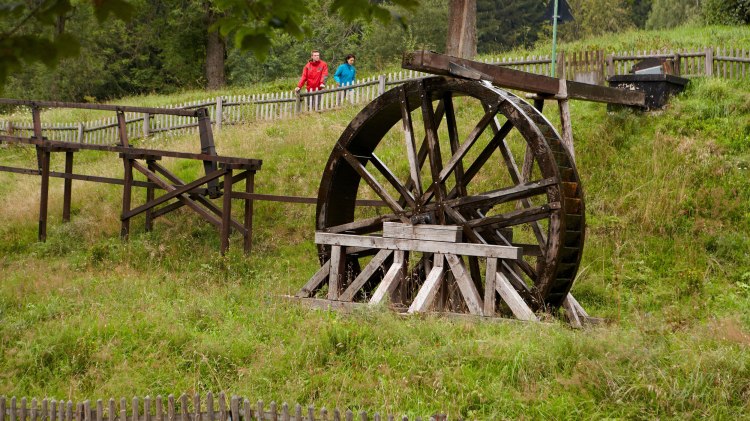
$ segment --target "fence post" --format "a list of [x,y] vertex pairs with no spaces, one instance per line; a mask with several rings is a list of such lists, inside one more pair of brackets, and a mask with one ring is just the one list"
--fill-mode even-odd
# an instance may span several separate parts
[[14,129],[13,122],[8,120],[6,129],[7,131],[9,136],[13,136],[14,134]]
[[611,54],[606,57],[607,74],[608,78],[615,75],[614,54]]
[[300,93],[300,91],[295,91],[295,114],[297,114],[301,113],[302,109],[302,99]]
[[675,52],[673,58],[673,69],[674,73],[677,77],[681,75],[681,67],[680,63],[681,59],[681,56],[679,52]]
[[78,125],[78,131],[77,136],[79,144],[80,143],[84,143],[85,129],[83,122],[79,122]]
[[218,131],[222,128],[223,114],[223,97],[219,96],[216,101],[215,118],[215,126]]
[[378,96],[379,96],[385,93],[386,85],[386,75],[383,74],[378,76]]
[[147,139],[150,135],[150,114],[148,113],[144,113],[143,116],[143,137]]
[[713,68],[714,56],[714,52],[712,47],[708,47],[705,51],[705,72],[706,76],[713,76]]
[[555,76],[559,79],[563,79],[566,77],[566,73],[565,64],[566,64],[564,51],[559,52],[556,58],[556,74]]

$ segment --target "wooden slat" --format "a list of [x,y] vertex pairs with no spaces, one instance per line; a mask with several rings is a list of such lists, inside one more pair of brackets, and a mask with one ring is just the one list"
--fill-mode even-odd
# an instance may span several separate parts
[[482,300],[472,279],[466,269],[461,258],[454,254],[446,254],[445,256],[455,278],[470,313],[476,315],[483,315],[483,308]]
[[380,250],[371,260],[360,273],[355,280],[351,283],[340,297],[339,299],[343,301],[351,301],[355,295],[375,273],[379,269],[380,269],[384,262],[394,251],[388,250]]
[[419,290],[417,295],[408,310],[409,313],[422,312],[429,310],[441,286],[445,275],[444,258],[441,254],[435,254],[434,259],[433,266],[426,278],[424,283]]
[[370,304],[375,305],[379,304],[387,296],[391,296],[403,279],[405,274],[405,255],[404,251],[396,251],[394,254],[394,260],[392,265],[386,274],[370,300]]
[[315,243],[320,244],[353,247],[362,247],[406,251],[414,251],[431,253],[452,254],[483,257],[493,257],[505,259],[521,259],[523,249],[518,247],[465,243],[446,243],[442,242],[384,238],[372,236],[363,236],[343,234],[336,234],[321,232],[315,232]]
[[390,238],[428,241],[451,242],[457,243],[462,241],[462,228],[455,225],[415,225],[392,222],[383,222],[383,238]]
[[536,316],[527,304],[513,287],[505,274],[500,270],[496,275],[495,281],[497,290],[503,300],[519,320],[534,321],[538,320]]

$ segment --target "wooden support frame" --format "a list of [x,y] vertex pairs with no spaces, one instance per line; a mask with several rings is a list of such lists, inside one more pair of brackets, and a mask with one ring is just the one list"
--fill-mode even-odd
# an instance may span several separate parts
[[[296,295],[300,299],[316,300],[316,307],[322,299],[312,298],[328,279],[327,302],[334,308],[360,302],[364,296],[368,305],[382,304],[388,298],[398,311],[409,313],[423,313],[442,308],[439,297],[446,284],[446,279],[454,279],[459,292],[454,298],[459,298],[469,313],[475,316],[496,317],[498,309],[497,296],[507,306],[514,318],[524,321],[540,321],[522,294],[529,295],[527,290],[519,291],[512,281],[516,275],[512,268],[522,257],[511,254],[499,258],[498,248],[506,251],[515,248],[492,245],[460,243],[461,227],[449,225],[414,225],[391,222],[385,222],[383,226],[383,237],[324,233],[316,232],[316,242],[320,245],[330,246],[330,257]],[[405,298],[399,291],[409,267],[408,256],[413,252],[424,253],[417,265],[424,263],[426,276],[410,302],[400,301]],[[355,255],[369,249],[377,252],[349,285],[344,285],[347,255]],[[588,316],[570,294],[565,303],[566,312],[570,314],[571,325],[579,327]],[[386,273],[374,289],[370,298],[361,289],[372,280],[376,270],[387,267]],[[469,273],[473,258],[479,270],[479,258],[486,258],[486,263],[483,283],[481,277],[477,280]],[[467,245],[477,246],[473,248],[463,248]]]
[[[41,176],[38,237],[40,241],[45,241],[47,236],[49,181],[50,177],[64,178],[62,221],[70,222],[72,199],[72,180],[78,180],[122,185],[121,237],[126,241],[131,231],[131,219],[141,213],[146,213],[145,231],[152,231],[154,219],[186,205],[218,228],[221,241],[221,252],[225,253],[229,246],[229,238],[233,228],[243,236],[243,249],[247,254],[251,250],[253,209],[255,182],[255,173],[261,168],[262,160],[217,155],[207,109],[201,108],[193,110],[116,106],[0,99],[0,103],[27,106],[31,109],[33,120],[33,136],[23,137],[14,134],[0,135],[0,142],[34,146],[37,152],[37,169],[20,168],[0,166],[0,171]],[[147,120],[154,114],[163,114],[197,118],[200,133],[201,153],[180,152],[132,147],[129,143],[125,116],[126,112],[142,112]],[[116,112],[116,127],[119,140],[116,145],[103,145],[84,143],[79,126],[79,142],[51,141],[43,137],[40,107],[96,109]],[[73,173],[74,153],[88,150],[120,153],[123,165],[123,179]],[[186,184],[156,162],[165,157],[203,161],[206,175]],[[50,170],[50,155],[54,152],[65,152],[64,172],[54,172]],[[231,199],[244,200],[244,218],[239,221],[231,217]],[[146,188],[145,204],[133,207],[133,187]],[[245,180],[244,192],[233,192],[233,184]],[[148,181],[135,180],[133,169],[145,175]],[[216,198],[223,195],[222,206],[217,206],[206,197]],[[156,189],[167,192],[156,198]],[[217,180],[223,176],[224,180],[220,185]]]

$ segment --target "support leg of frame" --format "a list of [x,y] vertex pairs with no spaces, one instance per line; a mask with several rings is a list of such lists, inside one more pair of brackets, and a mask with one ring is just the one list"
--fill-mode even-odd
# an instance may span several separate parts
[[221,239],[221,254],[224,255],[229,247],[229,238],[231,230],[231,204],[232,182],[232,168],[227,168],[224,176],[222,217],[221,222],[221,231],[220,235]]
[[[244,226],[246,230],[244,238],[244,250],[245,254],[249,254],[252,247],[252,236],[253,206],[253,199],[245,199],[244,204]],[[247,171],[245,191],[247,193],[254,193],[254,183],[255,171]]]
[[41,176],[40,201],[40,209],[38,231],[38,238],[40,242],[46,241],[47,233],[48,200],[49,192],[50,159],[50,151],[46,148],[38,148],[38,153],[41,163]]
[[73,159],[74,153],[71,149],[65,152],[65,173],[66,177],[64,181],[63,208],[63,212],[62,216],[63,222],[69,222],[70,220],[71,201],[72,189],[72,179],[67,177],[69,177],[72,175],[73,169]]
[[[148,232],[152,231],[153,227],[153,208],[146,210],[145,215],[145,231]],[[146,202],[149,203],[154,200],[155,196],[155,188],[150,186],[146,188]],[[149,160],[147,163],[148,169],[155,172],[155,161]]]
[[124,241],[128,239],[130,230],[130,217],[126,216],[130,210],[133,181],[133,160],[126,158],[123,159],[124,165],[124,176],[123,199],[122,205],[121,228],[121,237]]

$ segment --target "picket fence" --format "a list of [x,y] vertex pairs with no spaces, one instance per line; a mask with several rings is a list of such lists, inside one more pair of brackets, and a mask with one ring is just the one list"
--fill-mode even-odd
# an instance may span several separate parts
[[[0,421],[248,421],[257,420],[280,421],[352,421],[356,418],[361,421],[401,420],[408,421],[408,416],[381,415],[376,412],[371,415],[366,411],[355,412],[351,410],[342,411],[335,409],[330,411],[323,407],[318,410],[313,406],[302,407],[299,403],[293,407],[285,403],[278,405],[272,401],[267,408],[262,400],[252,403],[249,399],[236,396],[227,399],[223,392],[215,397],[209,392],[203,401],[198,393],[190,397],[184,393],[178,398],[171,394],[164,400],[160,395],[153,399],[147,396],[143,398],[133,397],[129,404],[127,399],[121,398],[118,403],[115,399],[77,402],[51,399],[22,399],[0,397]],[[424,419],[432,421],[447,421],[448,417],[443,414],[436,414]],[[422,421],[422,417],[414,417],[413,420]]]
[[[320,112],[339,108],[346,105],[368,103],[386,91],[389,87],[430,75],[412,70],[407,70],[358,80],[349,86],[296,94],[292,91],[266,94],[221,96],[216,98],[168,106],[164,108],[181,108],[186,109],[207,108],[216,130],[223,126],[245,122],[283,119],[314,111]],[[741,79],[750,75],[750,49],[708,48],[690,50],[633,51],[605,55],[602,50],[558,54],[556,58],[556,77],[596,84],[605,84],[607,77],[619,74],[627,74],[635,63],[646,58],[665,58],[673,60],[676,72],[684,77],[719,77],[729,79]],[[42,124],[43,133],[50,140],[96,144],[114,144],[119,141],[116,117],[87,122]],[[180,135],[197,132],[199,124],[191,117],[126,113],[127,129],[129,139],[145,138],[155,134]],[[489,58],[483,62],[532,73],[550,75],[552,61],[550,56],[528,56],[517,58]],[[0,121],[0,131],[12,135],[28,137],[33,136],[33,126],[28,122]]]

